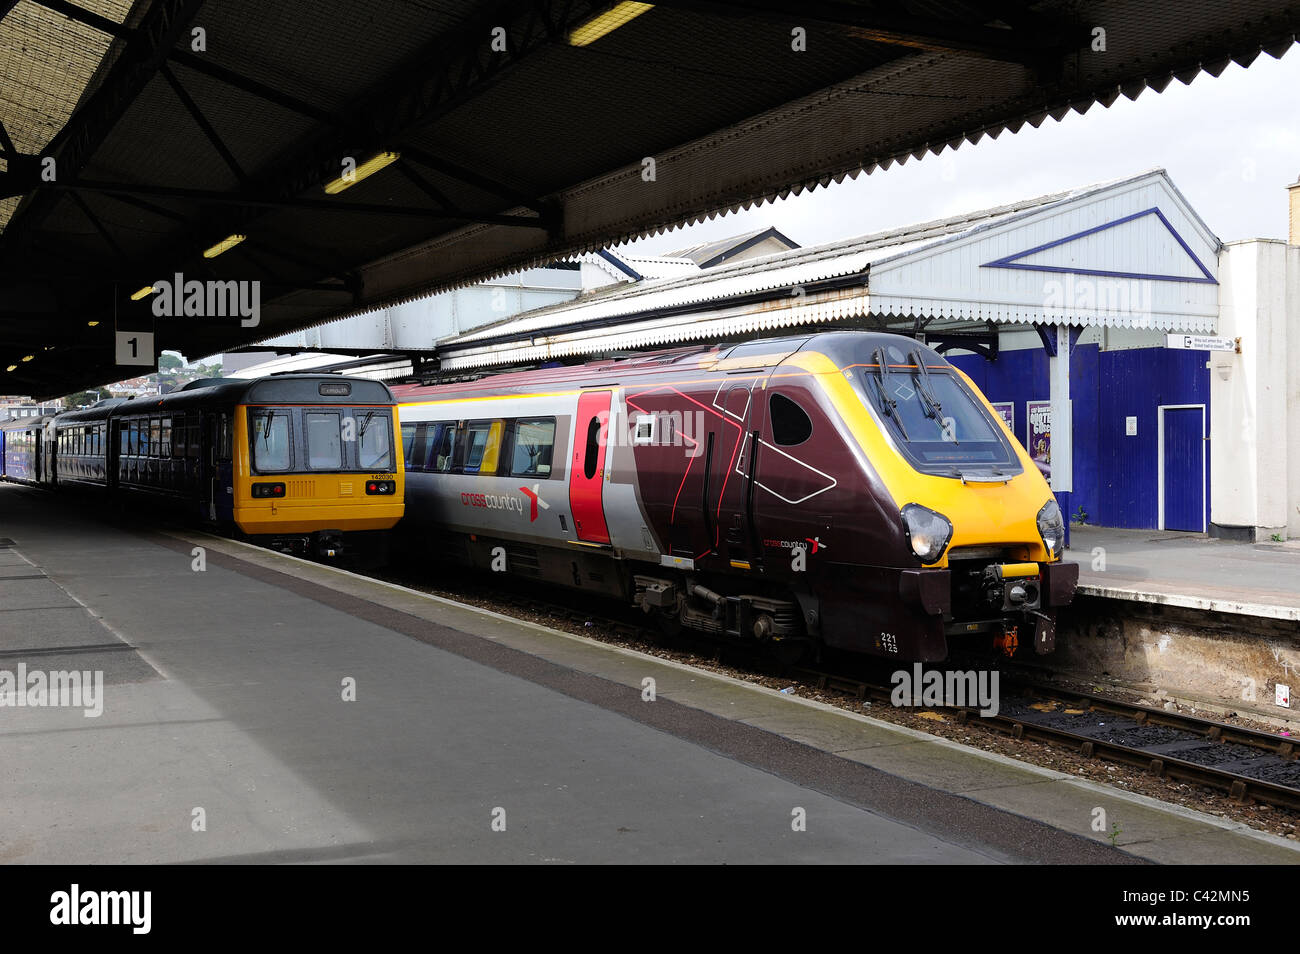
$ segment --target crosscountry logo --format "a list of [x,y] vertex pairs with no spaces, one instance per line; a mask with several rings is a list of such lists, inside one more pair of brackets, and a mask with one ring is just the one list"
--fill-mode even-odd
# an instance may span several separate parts
[[530,499],[530,522],[535,522],[538,516],[540,506],[541,509],[549,509],[549,504],[542,499],[540,495],[540,484],[534,484],[532,489],[522,486],[518,489]]

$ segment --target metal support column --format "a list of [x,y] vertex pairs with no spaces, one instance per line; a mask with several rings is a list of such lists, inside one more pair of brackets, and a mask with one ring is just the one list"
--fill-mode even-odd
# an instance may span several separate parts
[[1065,526],[1065,544],[1069,547],[1072,481],[1072,411],[1069,373],[1072,344],[1069,324],[1058,324],[1054,327],[1055,353],[1049,355],[1049,396],[1051,407],[1051,487],[1063,514]]

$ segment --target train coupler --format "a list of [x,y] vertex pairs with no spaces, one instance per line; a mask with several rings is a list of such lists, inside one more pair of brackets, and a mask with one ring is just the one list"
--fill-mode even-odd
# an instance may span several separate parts
[[345,552],[344,547],[343,535],[341,531],[319,531],[315,536],[315,546],[317,555],[321,558],[332,559],[342,556]]
[[1018,625],[1006,625],[1002,633],[994,636],[994,648],[1007,658],[1013,658],[1019,647]]

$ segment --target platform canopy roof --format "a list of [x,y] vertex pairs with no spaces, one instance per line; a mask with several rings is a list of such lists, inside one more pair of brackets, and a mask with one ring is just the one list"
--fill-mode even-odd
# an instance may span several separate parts
[[[119,379],[139,370],[114,365],[114,329],[156,331],[156,345],[199,357],[283,332],[561,258],[908,159],[1165,86],[1290,48],[1300,25],[1300,8],[1285,0],[1154,6],[1142,0],[987,2],[983,0],[733,0],[668,0],[649,6],[592,42],[590,29],[612,6],[604,0],[324,0],[306,4],[232,0],[0,0],[0,392],[50,395]],[[132,292],[179,273],[187,280],[262,282],[258,325],[210,316],[153,317],[150,296],[131,302]],[[384,155],[400,158],[342,192],[324,190],[347,166]],[[234,234],[246,239],[213,259],[203,254]]]
[[1160,168],[1127,178],[846,240],[718,266],[687,277],[626,284],[508,319],[440,343],[438,358],[443,370],[458,371],[560,360],[690,342],[721,340],[792,328],[851,326],[908,333],[969,331],[997,324],[1099,326],[1159,330],[1213,332],[1218,314],[1218,253],[1221,243]]

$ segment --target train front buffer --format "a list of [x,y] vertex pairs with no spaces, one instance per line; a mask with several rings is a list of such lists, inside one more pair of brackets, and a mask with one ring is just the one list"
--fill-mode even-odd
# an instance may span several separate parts
[[940,630],[951,650],[991,640],[992,647],[1010,657],[1028,640],[1039,655],[1055,651],[1056,610],[1071,603],[1078,579],[1078,563],[1001,563],[979,560],[954,560],[948,567],[904,569],[899,576],[899,596],[912,613],[925,618],[919,621],[923,630]]

